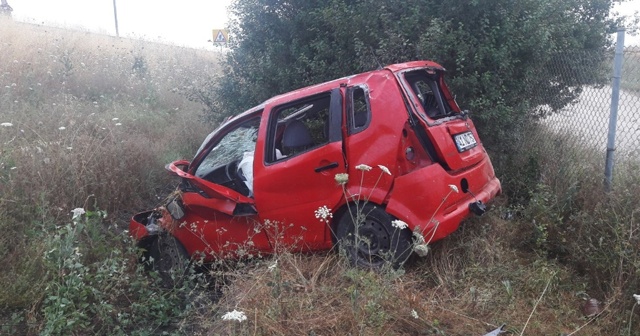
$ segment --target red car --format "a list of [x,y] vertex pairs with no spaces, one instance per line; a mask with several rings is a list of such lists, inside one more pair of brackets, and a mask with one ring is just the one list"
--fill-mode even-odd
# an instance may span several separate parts
[[415,61],[387,66],[383,69],[355,75],[308,87],[274,97],[224,123],[207,137],[191,161],[176,161],[167,166],[168,171],[182,179],[179,188],[162,207],[132,216],[129,233],[154,257],[156,268],[164,272],[191,259],[201,258],[206,262],[227,258],[249,257],[273,253],[279,250],[297,251],[326,250],[338,245],[355,265],[377,268],[387,262],[395,266],[401,265],[413,251],[445,237],[457,229],[462,220],[474,213],[480,215],[486,210],[485,204],[501,192],[501,187],[488,156],[479,139],[473,123],[465,111],[461,111],[444,81],[445,70],[438,64],[428,61]]

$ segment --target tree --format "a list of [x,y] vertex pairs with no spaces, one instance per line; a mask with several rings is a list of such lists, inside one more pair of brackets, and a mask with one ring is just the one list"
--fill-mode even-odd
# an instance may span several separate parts
[[[231,50],[227,56],[225,74],[214,91],[220,114],[236,114],[276,94],[319,82],[373,69],[382,65],[417,59],[430,59],[441,63],[449,72],[449,81],[460,105],[474,113],[485,142],[498,143],[512,136],[515,128],[536,113],[535,106],[546,105],[555,111],[573,100],[584,85],[601,83],[606,77],[602,66],[611,43],[609,36],[619,22],[608,15],[615,0],[386,0],[236,0],[231,8],[235,18],[230,27],[232,35]],[[557,58],[568,54],[577,55],[566,59],[562,69],[552,66]]]

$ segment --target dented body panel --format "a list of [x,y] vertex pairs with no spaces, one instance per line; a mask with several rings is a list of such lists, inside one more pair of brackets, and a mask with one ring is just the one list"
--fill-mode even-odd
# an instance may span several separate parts
[[[136,215],[131,219],[130,232],[141,243],[164,231],[174,235],[192,257],[201,256],[206,260],[272,253],[281,249],[300,251],[331,249],[336,242],[336,226],[342,216],[346,216],[350,204],[367,202],[382,208],[394,218],[404,221],[410,230],[421,233],[431,242],[445,237],[455,230],[463,219],[471,215],[472,205],[483,206],[500,193],[501,189],[488,156],[468,115],[460,110],[444,80],[444,68],[430,61],[418,61],[387,66],[383,69],[338,79],[276,96],[223,124],[208,136],[191,161],[177,161],[166,166],[167,170],[182,180],[178,190],[163,207]],[[330,209],[333,217],[321,217],[318,211],[324,207]],[[336,176],[348,173],[349,179],[343,184],[336,183]]]

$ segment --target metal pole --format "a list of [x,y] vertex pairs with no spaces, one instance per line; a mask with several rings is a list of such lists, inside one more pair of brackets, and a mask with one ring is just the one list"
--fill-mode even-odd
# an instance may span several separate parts
[[625,28],[618,28],[617,35],[616,49],[615,53],[612,83],[612,90],[611,107],[609,123],[605,168],[605,189],[607,192],[611,191],[612,185],[612,177],[614,165],[615,138],[616,134],[617,119],[620,88],[621,71],[622,67],[624,48]]
[[118,20],[117,15],[116,0],[113,0],[113,4],[114,14],[115,24],[116,36],[119,37]]

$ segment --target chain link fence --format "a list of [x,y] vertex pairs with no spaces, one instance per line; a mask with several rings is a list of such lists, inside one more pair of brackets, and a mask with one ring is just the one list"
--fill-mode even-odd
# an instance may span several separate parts
[[[601,83],[582,87],[575,89],[578,94],[574,101],[555,113],[551,112],[548,106],[538,107],[546,117],[540,119],[543,129],[555,139],[561,139],[565,148],[570,148],[575,153],[582,153],[586,156],[596,157],[600,156],[603,176],[607,174],[605,170],[605,159],[608,151],[613,160],[614,167],[623,162],[635,161],[640,163],[640,46],[633,46],[617,50],[622,53],[622,62],[619,71],[619,90],[617,94],[615,89],[616,76],[614,64],[615,54],[611,51],[603,65],[604,79]],[[588,57],[588,55],[578,55],[572,54],[559,57],[554,65],[561,76],[565,74],[572,76],[580,75],[563,68],[568,62],[566,57]],[[615,131],[609,127],[612,113],[616,114]],[[544,142],[543,146],[550,146],[555,142]],[[608,141],[616,139],[607,150]],[[611,99],[619,96],[617,103]]]

